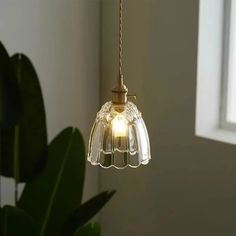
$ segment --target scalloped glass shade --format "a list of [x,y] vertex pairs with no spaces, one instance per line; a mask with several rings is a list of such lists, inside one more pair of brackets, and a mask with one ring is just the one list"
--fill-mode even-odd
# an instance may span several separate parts
[[92,165],[99,165],[105,168],[108,168],[112,166],[117,168],[122,169],[128,166],[135,168],[142,164],[147,165],[151,157],[149,139],[145,124],[140,113],[137,108],[136,105],[131,102],[127,102],[120,112],[120,106],[115,105],[111,102],[106,102],[98,113],[90,135],[88,155],[88,161],[90,161]]

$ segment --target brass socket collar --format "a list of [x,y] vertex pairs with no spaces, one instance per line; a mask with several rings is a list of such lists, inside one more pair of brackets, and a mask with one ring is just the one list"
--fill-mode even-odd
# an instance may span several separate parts
[[112,90],[112,102],[115,104],[125,104],[127,101],[128,88],[123,84],[123,76],[120,76],[120,79],[118,85],[113,89]]

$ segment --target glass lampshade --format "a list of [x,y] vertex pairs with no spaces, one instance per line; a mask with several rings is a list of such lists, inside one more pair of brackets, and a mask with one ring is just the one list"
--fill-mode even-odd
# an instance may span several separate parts
[[135,168],[143,164],[147,164],[151,158],[149,139],[145,124],[139,111],[134,103],[129,101],[122,105],[117,105],[111,102],[106,102],[97,114],[90,136],[88,155],[88,161],[90,161],[92,165],[99,165],[105,168],[114,167],[120,169],[122,169],[128,166]]

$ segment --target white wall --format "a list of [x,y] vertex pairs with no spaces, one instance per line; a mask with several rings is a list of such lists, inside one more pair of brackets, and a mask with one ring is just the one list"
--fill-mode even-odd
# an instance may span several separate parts
[[[149,131],[152,150],[152,160],[150,165],[135,170],[127,169],[123,171],[109,170],[100,170],[100,189],[107,189],[113,188],[117,190],[117,194],[102,212],[101,219],[103,230],[103,236],[154,236],[158,235],[163,236],[231,236],[236,235],[235,221],[236,207],[236,147],[231,145],[196,137],[194,134],[195,118],[196,70],[197,57],[198,1],[194,0],[126,0],[125,5],[125,27],[125,56],[124,60],[126,82],[131,92],[137,92],[137,102],[146,122]],[[118,0],[102,0],[102,64],[101,89],[103,102],[111,97],[110,91],[114,84],[117,77],[117,44],[118,30],[117,26]]]
[[[74,126],[79,127],[83,134],[87,145],[89,132],[99,104],[99,56],[100,34],[99,30],[100,20],[100,1],[98,0],[31,0],[0,0],[0,39],[5,45],[11,54],[15,52],[22,52],[29,56],[36,68],[41,83],[46,106],[48,131],[50,140],[60,131],[67,126]],[[85,199],[97,192],[97,173],[95,168],[88,168],[86,179],[86,190]],[[12,186],[6,179],[3,184],[3,202],[9,203],[13,202]]]

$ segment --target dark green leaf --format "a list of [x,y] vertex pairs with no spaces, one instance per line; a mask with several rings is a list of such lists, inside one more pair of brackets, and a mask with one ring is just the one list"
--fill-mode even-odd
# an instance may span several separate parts
[[111,198],[114,195],[115,191],[111,191],[113,192],[104,192],[94,197],[79,207],[68,220],[65,226],[65,235],[72,235],[75,230],[85,224],[101,210],[104,206]]
[[39,171],[37,168],[41,166],[42,156],[47,144],[47,137],[45,111],[41,90],[38,78],[34,68],[29,59],[25,56],[20,54],[16,54],[11,59],[15,74],[15,77],[19,85],[21,96],[21,104],[22,114],[19,123],[16,127],[8,128],[2,130],[2,174],[9,177],[13,177],[18,181],[27,181]]
[[85,153],[83,139],[81,134],[77,129],[67,128],[56,137],[48,147],[48,159],[45,170],[36,178],[31,182],[26,185],[18,205],[19,206],[24,209],[38,221],[41,223],[41,235],[58,235],[56,236],[62,235],[64,225],[69,216],[71,216],[74,210],[81,202],[85,170]]
[[21,109],[20,102],[20,94],[18,84],[14,73],[14,69],[12,66],[11,60],[7,52],[7,51],[1,42],[0,43],[0,128],[12,127],[13,126],[19,121]]
[[85,226],[78,229],[73,235],[74,236],[100,236],[101,234],[101,228],[99,224],[95,223],[96,224],[89,224]]
[[38,235],[36,224],[30,216],[22,210],[18,208],[9,206],[5,206],[5,207],[0,209],[0,235],[3,236],[17,236],[15,235],[24,236],[34,236]]

